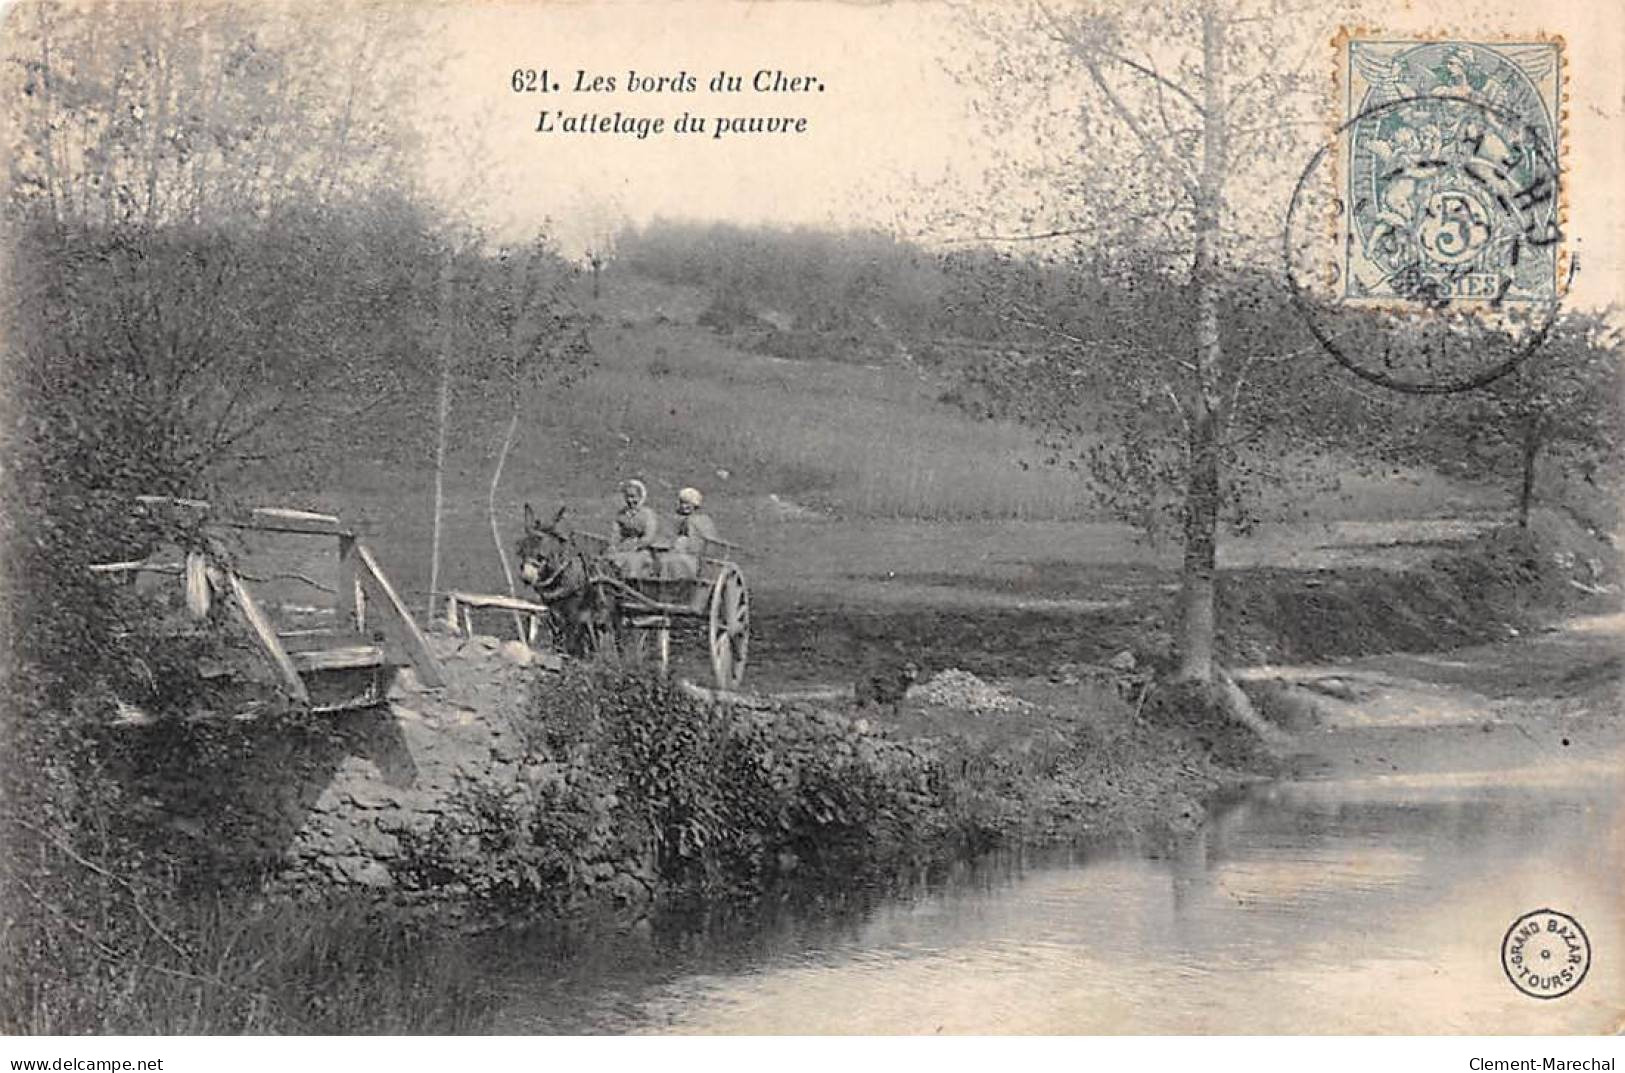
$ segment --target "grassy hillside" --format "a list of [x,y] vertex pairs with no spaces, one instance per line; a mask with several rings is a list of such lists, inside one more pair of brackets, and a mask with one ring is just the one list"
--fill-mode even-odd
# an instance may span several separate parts
[[[515,538],[522,504],[568,505],[576,526],[604,530],[615,508],[616,484],[629,475],[645,480],[663,517],[683,484],[701,486],[726,536],[750,547],[770,574],[793,574],[808,587],[804,560],[822,563],[819,574],[868,573],[860,562],[837,562],[899,541],[934,556],[915,536],[923,525],[953,523],[942,536],[1010,525],[1012,553],[1047,560],[1078,554],[1078,548],[1058,549],[1049,523],[1101,522],[1082,473],[1044,465],[1031,431],[1013,422],[977,420],[939,399],[946,385],[902,358],[885,365],[860,365],[832,348],[826,360],[788,360],[746,351],[696,322],[707,301],[700,290],[609,272],[593,316],[594,371],[567,389],[530,389],[522,396],[520,433],[496,496],[506,544]],[[420,393],[380,407],[346,434],[347,453],[317,462],[320,491],[285,459],[254,474],[250,497],[333,509],[365,526],[407,590],[421,591],[427,582],[432,486],[434,384],[425,382]],[[484,506],[509,402],[489,386],[458,381],[447,470],[446,584],[483,590],[503,587]],[[1499,507],[1500,490],[1476,488],[1416,469],[1340,480],[1338,460],[1305,455],[1305,489],[1273,489],[1265,510],[1292,519],[1399,518],[1482,513]],[[826,528],[832,522],[861,534],[855,543]],[[849,549],[846,556],[818,552],[825,543]],[[1116,527],[1101,549],[1126,543]]]

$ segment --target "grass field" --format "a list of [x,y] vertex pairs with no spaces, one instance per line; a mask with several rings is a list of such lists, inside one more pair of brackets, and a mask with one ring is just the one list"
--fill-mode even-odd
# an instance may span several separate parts
[[[1180,737],[1128,723],[1128,699],[1055,684],[1061,663],[1104,663],[1125,649],[1154,662],[1166,646],[1178,573],[1177,548],[1143,544],[1129,527],[1098,516],[1080,475],[1037,465],[1029,429],[972,419],[938,400],[943,388],[906,362],[876,368],[837,360],[786,361],[740,350],[693,323],[701,297],[685,289],[612,279],[594,337],[599,366],[565,394],[533,390],[521,402],[524,428],[495,499],[503,546],[518,540],[523,503],[570,506],[576,526],[607,530],[621,477],[646,479],[663,514],[682,484],[701,485],[725,536],[738,543],[755,599],[749,689],[821,691],[839,700],[871,661],[911,658],[930,673],[952,666],[1005,682],[1039,708],[1001,720],[918,709],[872,716],[884,732],[971,739],[1026,787],[1009,812],[1048,838],[1096,834],[1114,816],[1141,821],[1200,815],[1194,798],[1217,785],[1205,761]],[[1303,485],[1271,488],[1264,505],[1273,522],[1220,543],[1222,657],[1233,666],[1486,642],[1522,623],[1533,586],[1517,576],[1526,555],[1506,554],[1500,572],[1463,570],[1501,534],[1484,534],[1510,516],[1507,488],[1466,484],[1419,468],[1355,476],[1336,457],[1294,455]],[[188,923],[211,975],[157,979],[143,966],[101,990],[72,988],[73,1008],[36,1001],[27,1028],[160,1026],[175,1031],[465,1031],[479,1029],[490,999],[466,947],[422,942],[388,925],[318,908],[304,916],[252,913]],[[315,458],[326,479],[295,479],[296,466],[263,469],[242,496],[255,502],[335,511],[360,529],[411,605],[427,604],[432,492],[432,384],[421,395],[385,408],[348,438],[341,461]],[[466,389],[458,395],[448,472],[442,588],[504,591],[485,500],[507,410],[503,400]],[[336,541],[281,536],[252,569],[336,580]],[[691,631],[675,644],[676,672],[705,682],[704,644]],[[332,596],[281,578],[271,600],[331,606]],[[1559,597],[1569,578],[1547,569]],[[501,634],[511,627],[494,615],[485,628]]]
[[[829,539],[821,523],[855,524],[884,543],[921,523],[1102,522],[1084,474],[1043,464],[1031,430],[1012,422],[975,420],[939,399],[947,385],[908,362],[871,367],[840,360],[791,361],[742,350],[693,321],[704,300],[697,291],[608,274],[592,334],[596,363],[591,373],[568,389],[530,389],[520,401],[520,432],[496,497],[504,525],[516,527],[522,503],[565,504],[582,527],[603,529],[616,507],[616,485],[628,475],[644,479],[663,514],[683,485],[701,486],[724,533],[769,555],[824,557],[813,544]],[[253,496],[336,510],[359,520],[399,557],[401,574],[425,577],[432,494],[433,384],[416,396],[392,401],[352,430],[337,456],[317,462],[320,489],[269,466],[252,475]],[[1506,491],[1466,485],[1417,468],[1356,477],[1338,459],[1297,453],[1302,486],[1268,489],[1262,506],[1267,517],[1302,522],[1471,515],[1496,508]],[[481,385],[460,384],[454,403],[447,470],[447,524],[456,584],[489,584],[495,563],[484,508],[509,402]],[[907,523],[884,539],[871,523]]]
[[[743,350],[692,322],[705,302],[695,290],[609,276],[593,333],[597,367],[567,391],[532,390],[521,402],[521,431],[495,499],[501,540],[508,549],[518,540],[523,504],[568,506],[570,525],[607,532],[622,477],[642,477],[666,521],[678,487],[701,486],[724,536],[736,543],[757,604],[756,675],[803,682],[840,670],[837,664],[922,641],[935,630],[979,651],[978,616],[1098,614],[1160,617],[1177,580],[1177,547],[1147,545],[1129,528],[1098,515],[1083,475],[1039,464],[1031,430],[1013,423],[975,420],[938,399],[945,386],[908,362],[876,367],[838,360],[788,361]],[[1266,489],[1262,528],[1221,540],[1220,566],[1230,569],[1404,568],[1509,516],[1509,488],[1464,483],[1421,468],[1358,474],[1337,458],[1297,451],[1293,462],[1302,482]],[[335,511],[362,529],[410,603],[427,604],[432,493],[430,392],[355,432],[355,446],[319,493],[266,472],[253,498]],[[448,467],[441,587],[490,592],[506,590],[485,503],[508,404],[493,395],[464,389],[456,401]],[[1108,641],[1097,631],[1068,642],[1084,656]],[[1026,623],[1008,633],[1021,646],[1037,641]]]

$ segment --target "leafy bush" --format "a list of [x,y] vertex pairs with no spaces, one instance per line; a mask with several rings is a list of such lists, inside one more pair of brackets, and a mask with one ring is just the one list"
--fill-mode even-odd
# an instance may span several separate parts
[[517,720],[526,753],[513,784],[501,787],[471,787],[427,835],[407,840],[408,880],[425,889],[449,889],[515,911],[571,912],[597,903],[642,904],[654,896],[756,894],[790,872],[807,881],[844,881],[907,861],[939,856],[953,839],[937,760],[926,747],[879,738],[841,715],[796,709],[742,711],[699,702],[657,675],[621,668],[572,666],[556,679],[539,680]]
[[720,334],[727,334],[743,328],[755,327],[763,323],[743,296],[732,290],[723,290],[715,294],[711,302],[698,316],[696,322],[698,326],[709,329]]
[[946,829],[936,757],[922,746],[876,737],[842,716],[819,711],[789,710],[780,712],[742,712],[731,717],[722,757],[721,793],[731,839],[722,849],[730,874],[759,884],[778,872],[792,871],[822,879],[839,879],[904,859],[932,854]]

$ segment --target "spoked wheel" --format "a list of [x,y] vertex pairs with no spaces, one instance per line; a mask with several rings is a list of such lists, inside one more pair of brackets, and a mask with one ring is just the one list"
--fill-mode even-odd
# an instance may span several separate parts
[[592,657],[600,657],[614,660],[619,658],[620,652],[615,629],[609,624],[590,622],[582,626],[586,648],[585,655]]
[[743,575],[735,565],[727,564],[713,584],[709,606],[709,636],[712,667],[718,687],[725,690],[736,690],[742,682],[748,654],[750,610],[748,592]]

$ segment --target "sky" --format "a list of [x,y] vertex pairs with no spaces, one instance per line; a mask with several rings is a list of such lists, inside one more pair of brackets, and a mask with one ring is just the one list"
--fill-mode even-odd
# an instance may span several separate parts
[[[472,158],[483,164],[478,212],[490,226],[522,233],[547,216],[566,234],[600,226],[605,218],[643,220],[661,216],[824,226],[890,225],[899,199],[908,198],[919,184],[938,185],[964,158],[969,102],[939,61],[949,51],[951,25],[942,9],[918,4],[730,3],[663,1],[654,4],[609,2],[469,5],[455,9],[448,22],[448,107],[463,141],[447,156],[444,142],[437,165],[458,174]],[[806,117],[805,133],[716,136],[715,130],[638,138],[611,134],[536,133],[543,109],[557,117],[588,112],[674,118],[690,111],[712,127],[717,117]],[[626,79],[633,73],[694,77],[696,93],[628,93]],[[749,83],[762,71],[816,79],[822,90],[754,93]],[[513,73],[546,69],[562,93],[513,92]],[[617,79],[617,93],[573,93],[577,71]],[[723,70],[745,79],[738,93],[709,93],[709,80]]]
[[[950,5],[926,1],[877,4],[823,0],[547,0],[531,3],[453,3],[438,9],[443,88],[434,99],[423,169],[431,187],[495,234],[518,238],[547,223],[568,249],[579,250],[619,225],[661,217],[837,228],[877,227],[938,244],[964,238],[978,212],[988,210],[987,167],[1039,159],[1023,133],[989,138],[975,108],[998,104],[976,80],[957,81],[950,70],[987,45],[968,33]],[[1440,35],[1479,40],[1561,35],[1568,64],[1565,175],[1572,246],[1583,258],[1572,300],[1597,307],[1625,297],[1625,26],[1619,4],[1559,0],[1540,5],[1404,0],[1397,4],[1306,5],[1288,63],[1323,64],[1331,100],[1333,34],[1340,25],[1362,25],[1400,35]],[[679,134],[565,133],[562,126],[584,115],[616,113],[671,122],[686,112],[706,120],[705,132]],[[715,136],[718,117],[805,118],[805,132]],[[1249,184],[1238,196],[1285,201],[1300,167],[1283,160],[1270,178]],[[629,92],[630,73],[693,79],[694,92]],[[805,78],[808,92],[751,92],[757,71]],[[708,91],[712,77],[724,71],[744,78],[738,93]],[[596,78],[614,78],[615,92],[573,92]]]

